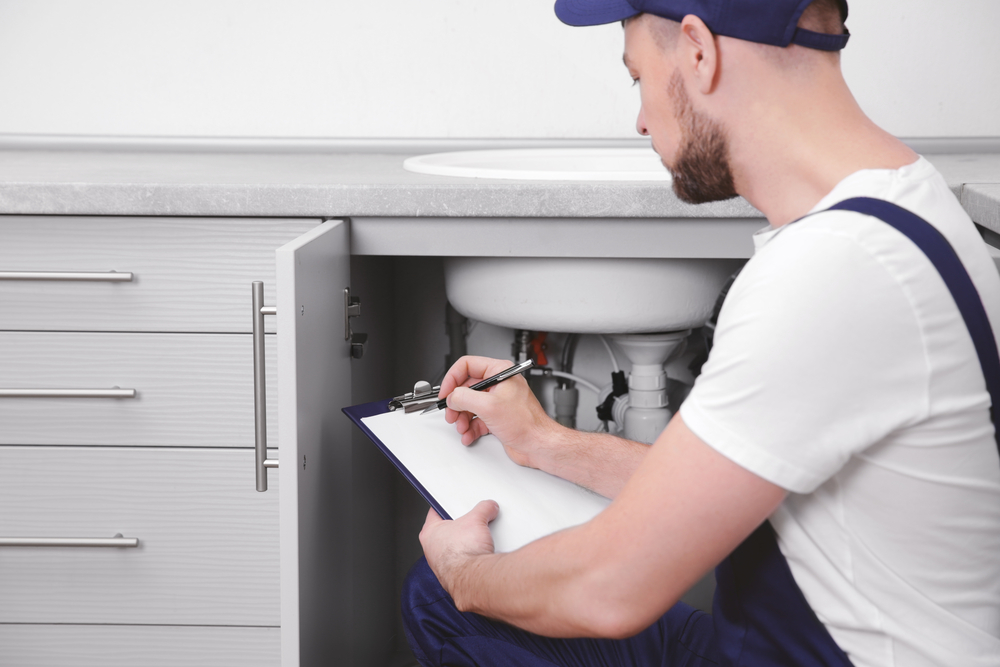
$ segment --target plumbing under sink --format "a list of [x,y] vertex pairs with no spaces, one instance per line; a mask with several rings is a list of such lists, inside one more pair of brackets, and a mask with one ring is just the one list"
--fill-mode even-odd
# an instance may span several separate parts
[[[744,261],[736,259],[693,259],[525,257],[447,257],[444,261],[446,291],[449,302],[460,313],[472,319],[519,330],[589,334],[609,334],[632,363],[627,397],[615,395],[615,420],[626,438],[652,443],[672,416],[666,389],[668,381],[664,364],[692,329],[707,321],[723,283]],[[436,175],[529,180],[565,180],[670,181],[670,175],[650,148],[566,148],[562,149],[489,150],[432,154],[407,159],[403,166],[410,171]],[[575,415],[577,390],[569,387],[570,397],[560,399],[568,405],[567,414]]]
[[[446,257],[444,261],[446,291],[449,302],[460,313],[472,319],[519,330],[608,335],[631,362],[627,396],[614,395],[613,420],[625,438],[652,444],[666,425],[677,406],[670,406],[667,393],[669,379],[664,365],[694,327],[701,327],[710,316],[722,285],[744,262],[738,259],[722,259]],[[568,396],[559,395],[565,412],[575,417],[579,392],[575,388],[561,390]]]

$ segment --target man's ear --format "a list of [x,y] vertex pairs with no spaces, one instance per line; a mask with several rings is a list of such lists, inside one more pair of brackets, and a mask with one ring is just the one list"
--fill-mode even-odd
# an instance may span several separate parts
[[686,15],[681,23],[681,33],[678,45],[682,63],[690,72],[693,77],[696,88],[701,94],[706,95],[714,90],[718,76],[718,51],[715,36],[699,17],[692,15]]

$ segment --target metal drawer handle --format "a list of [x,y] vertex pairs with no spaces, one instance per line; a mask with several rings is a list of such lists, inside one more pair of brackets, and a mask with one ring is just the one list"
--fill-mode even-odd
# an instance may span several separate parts
[[24,272],[20,271],[8,272],[0,271],[0,280],[20,280],[53,281],[96,282],[132,282],[134,273],[113,271],[103,272]]
[[135,398],[137,393],[135,389],[122,389],[117,387],[109,389],[31,389],[9,388],[0,389],[0,397],[30,397],[53,398]]
[[266,406],[264,315],[276,315],[276,308],[272,306],[264,306],[263,282],[255,280],[252,284],[254,380],[256,490],[260,492],[267,491],[267,468],[278,468],[278,459],[267,459]]
[[111,538],[50,538],[28,537],[0,537],[0,546],[49,547],[99,547],[132,548],[138,547],[139,543],[138,538],[125,538],[120,533]]

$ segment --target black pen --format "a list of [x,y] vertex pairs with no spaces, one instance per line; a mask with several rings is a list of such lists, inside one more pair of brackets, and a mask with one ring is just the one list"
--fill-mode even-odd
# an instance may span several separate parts
[[[477,391],[482,391],[490,388],[505,380],[520,374],[528,370],[534,366],[534,361],[530,359],[521,363],[504,370],[469,387],[471,389]],[[437,401],[437,402],[420,413],[423,414],[444,409],[447,405],[447,397]]]

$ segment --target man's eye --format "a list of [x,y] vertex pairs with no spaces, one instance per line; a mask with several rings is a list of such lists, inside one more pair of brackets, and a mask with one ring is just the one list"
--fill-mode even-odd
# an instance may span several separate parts
[[639,83],[639,78],[637,77],[633,77],[632,80],[632,86],[638,85]]

